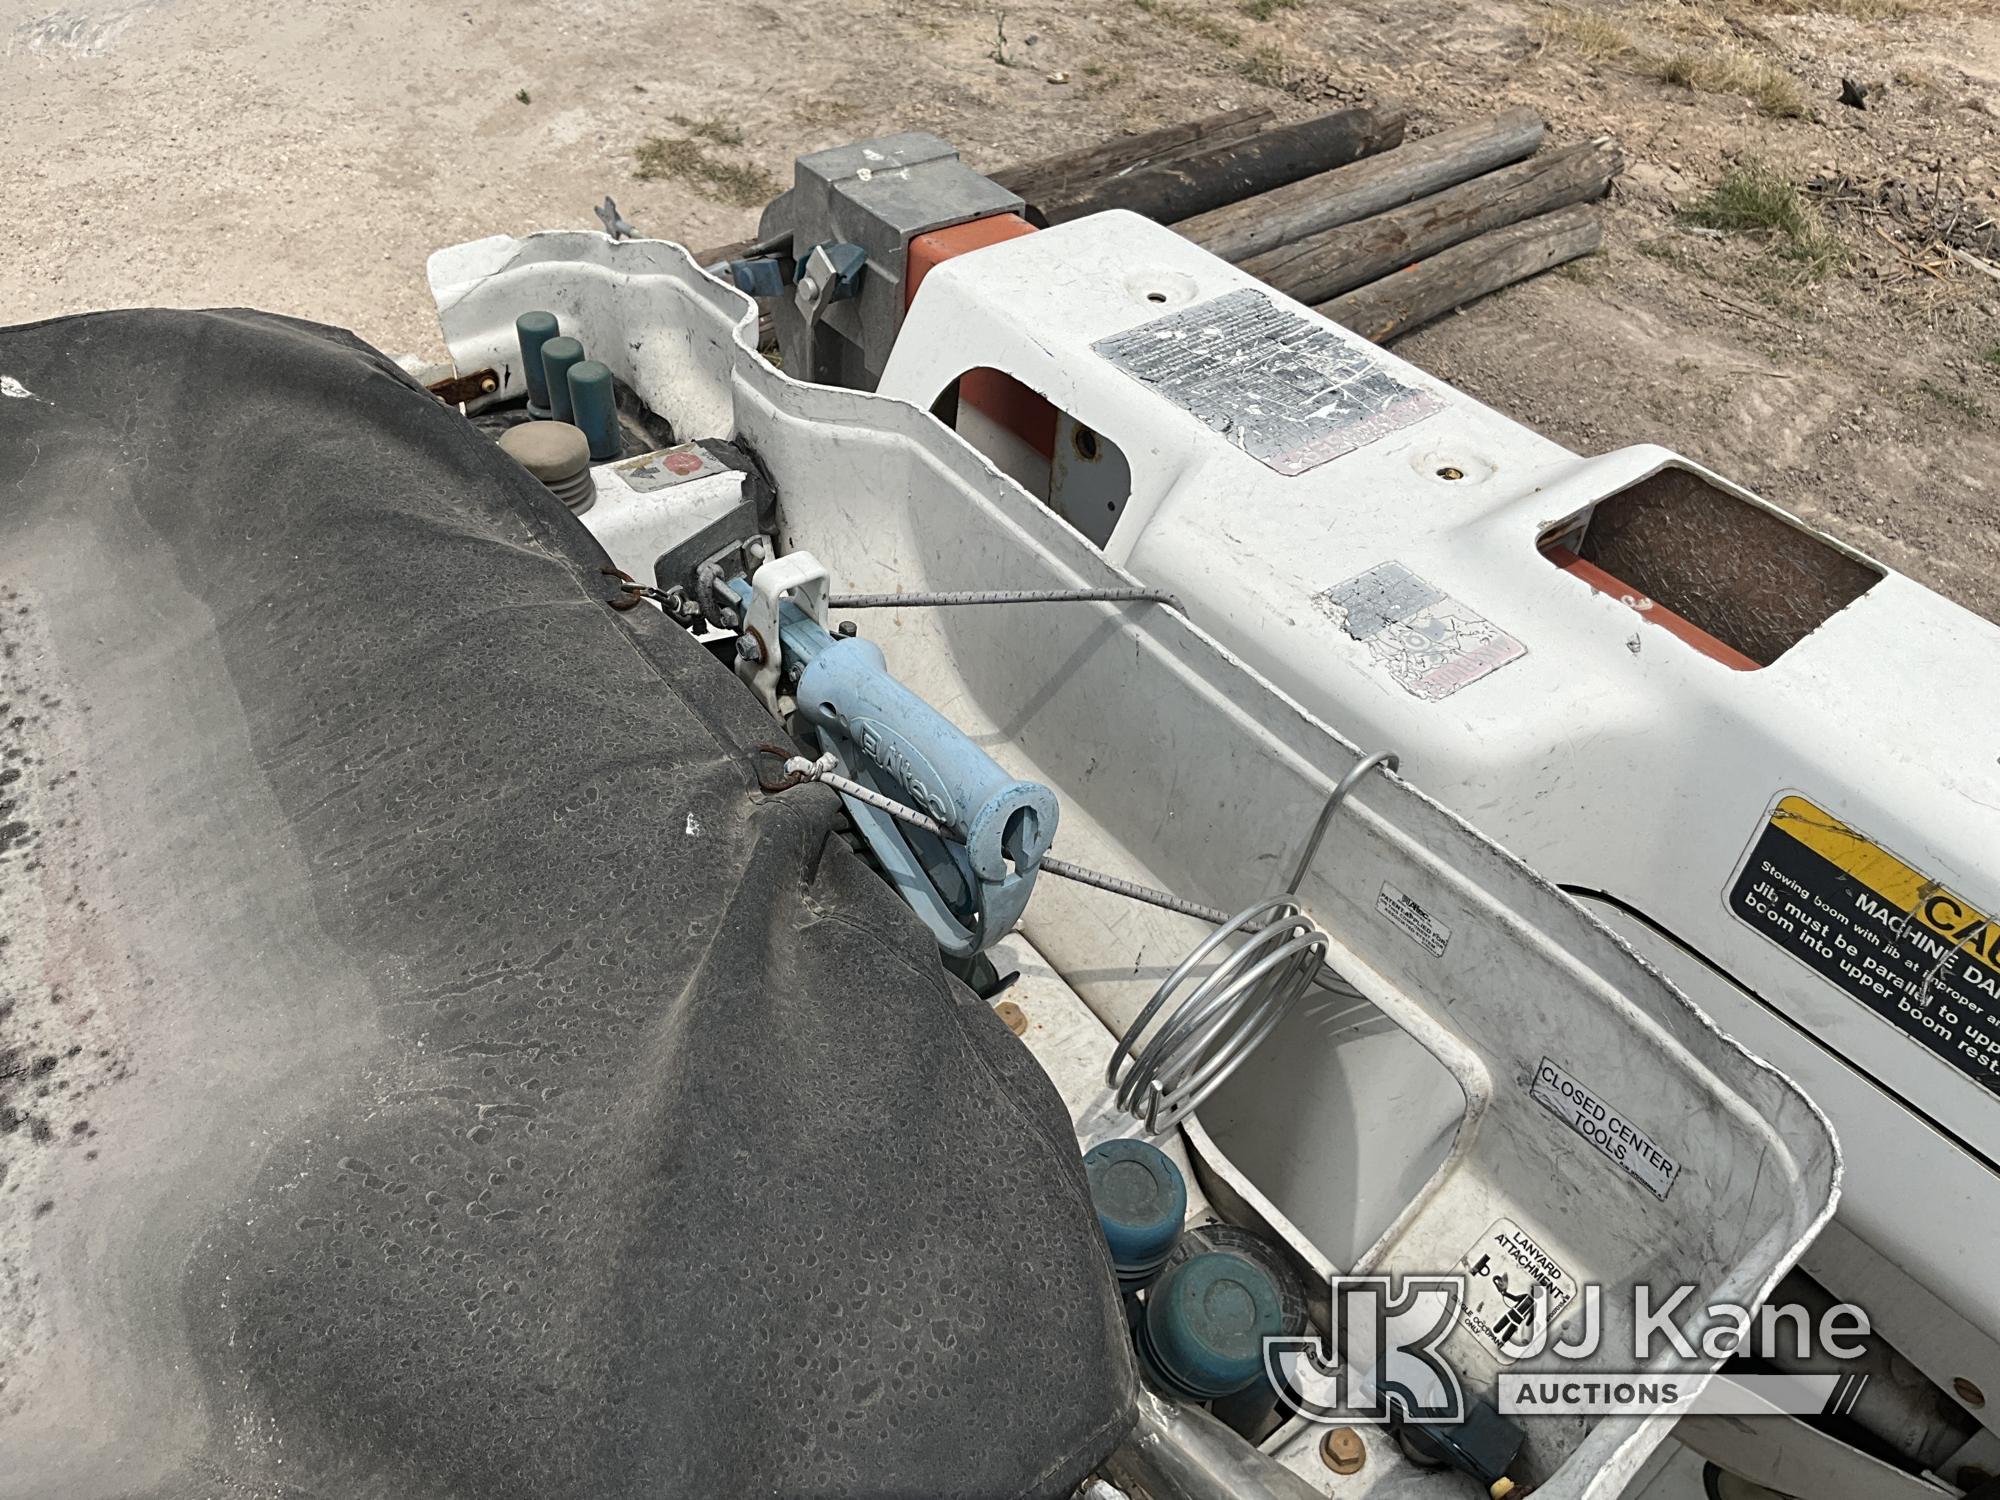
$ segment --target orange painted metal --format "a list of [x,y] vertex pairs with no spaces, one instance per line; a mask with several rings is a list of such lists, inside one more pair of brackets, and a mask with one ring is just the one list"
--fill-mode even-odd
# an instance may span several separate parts
[[909,244],[905,278],[905,308],[914,300],[923,279],[933,267],[947,259],[1035,232],[1034,227],[1018,215],[1009,213],[995,215],[915,236]]
[[[959,381],[959,400],[1015,434],[1045,457],[1053,457],[1056,426],[1055,411],[1046,399],[1003,372],[983,368],[969,371]],[[910,241],[905,278],[907,308],[930,270],[943,261],[1035,232],[1033,226],[1016,214],[1000,214],[916,236]]]
[[1757,671],[1761,664],[1739,651],[1602,569],[1560,546],[1550,545],[1542,548],[1543,554],[1555,565],[1599,592],[1624,603],[1647,621],[1664,629],[1704,655],[1734,670]]

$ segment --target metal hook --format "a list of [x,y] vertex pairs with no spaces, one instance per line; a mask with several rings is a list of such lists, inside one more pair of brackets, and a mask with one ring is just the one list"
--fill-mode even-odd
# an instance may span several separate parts
[[1368,772],[1380,765],[1386,765],[1390,771],[1400,771],[1399,757],[1391,752],[1379,751],[1362,758],[1334,786],[1305,846],[1287,889],[1287,894],[1296,894],[1317,853],[1321,842],[1335,812],[1357,784]]
[[[774,782],[766,777],[760,760],[756,772],[760,789],[767,794],[781,793],[799,785],[808,778],[801,772],[789,772],[781,779]],[[798,755],[798,749],[764,741],[753,748],[754,755],[772,757],[783,765]]]

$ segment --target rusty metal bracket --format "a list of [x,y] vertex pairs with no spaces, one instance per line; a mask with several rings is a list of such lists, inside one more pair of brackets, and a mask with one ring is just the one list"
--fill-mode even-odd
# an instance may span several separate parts
[[426,388],[431,394],[447,404],[456,406],[497,392],[500,384],[498,372],[490,367],[427,384]]

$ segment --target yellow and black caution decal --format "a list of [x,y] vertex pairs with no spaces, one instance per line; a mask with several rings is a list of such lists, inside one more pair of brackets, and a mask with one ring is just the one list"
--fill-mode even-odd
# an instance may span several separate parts
[[1757,931],[1991,1090],[2000,1093],[2000,929],[1982,910],[1801,796],[1785,795],[1774,805],[1729,896],[1732,911]]

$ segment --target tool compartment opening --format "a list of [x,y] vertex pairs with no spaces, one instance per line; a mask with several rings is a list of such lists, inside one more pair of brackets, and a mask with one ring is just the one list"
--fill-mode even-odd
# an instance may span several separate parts
[[1717,485],[1691,470],[1669,466],[1604,499],[1544,534],[1539,549],[1548,560],[1600,592],[1618,597],[1703,653],[1739,671],[1769,666],[1799,641],[1868,591],[1883,575],[1875,566],[1769,508]]

